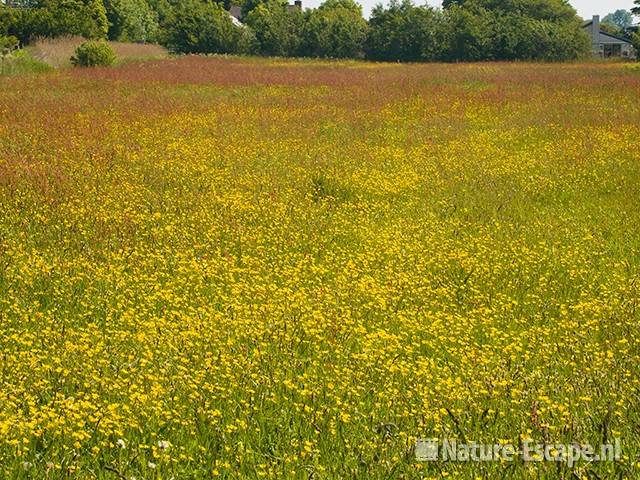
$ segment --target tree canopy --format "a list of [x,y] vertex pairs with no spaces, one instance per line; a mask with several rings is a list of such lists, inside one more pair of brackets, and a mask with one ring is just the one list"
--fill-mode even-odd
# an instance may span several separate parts
[[[414,5],[411,0],[392,0],[387,6],[377,5],[368,21],[363,18],[362,9],[354,0],[327,0],[317,8],[303,11],[293,7],[283,0],[22,0],[27,9],[12,9],[0,6],[0,34],[17,36],[24,44],[37,37],[53,37],[63,35],[80,35],[87,38],[142,42],[158,41],[177,53],[248,53],[272,56],[299,56],[345,58],[365,58],[388,61],[466,61],[531,59],[540,60],[563,60],[577,58],[589,52],[589,41],[574,10],[566,0],[445,0],[442,9]],[[228,11],[233,2],[242,8],[241,24],[234,23]],[[628,24],[628,16],[615,11],[608,20],[617,25]]]
[[369,34],[366,46],[367,56],[373,59],[391,61],[425,61],[442,59],[447,39],[444,15],[439,11],[427,6],[416,6],[409,0],[392,0],[387,9],[378,4],[372,12],[369,22]]
[[269,56],[299,56],[302,43],[303,14],[299,11],[289,12],[286,4],[279,0],[270,0],[265,3],[257,5],[244,19],[247,26],[255,32],[256,43],[254,49],[256,53]]
[[12,22],[8,28],[9,33],[18,37],[21,41],[26,42],[38,37],[52,37],[66,35],[77,35],[92,39],[97,39],[106,37],[109,25],[103,0],[41,0],[33,3],[33,8],[23,9],[15,9],[12,16]]
[[104,3],[109,24],[108,35],[110,39],[124,41],[155,41],[158,31],[158,15],[145,0],[104,0]]
[[303,53],[309,56],[318,57],[349,58],[356,58],[362,56],[364,44],[367,34],[367,23],[362,16],[362,8],[353,0],[327,0],[317,9],[313,10],[307,14],[303,32]]
[[615,27],[621,31],[626,29],[633,24],[633,15],[628,11],[623,9],[619,9],[614,12],[609,14],[604,17],[601,23],[604,24],[608,24]]
[[235,52],[242,39],[242,33],[232,22],[231,18],[220,4],[212,2],[205,2],[197,0],[181,0],[180,8],[174,8],[167,19],[165,25],[165,41],[168,46],[175,51],[183,53],[231,53]]

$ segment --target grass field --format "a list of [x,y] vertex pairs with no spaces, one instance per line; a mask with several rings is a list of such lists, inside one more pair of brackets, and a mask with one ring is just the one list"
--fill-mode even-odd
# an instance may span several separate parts
[[[62,68],[71,67],[71,57],[75,55],[75,50],[87,40],[77,36],[66,36],[68,37],[46,38],[38,39],[28,48],[34,58],[55,68]],[[108,43],[115,52],[118,63],[140,60],[161,59],[168,56],[168,51],[159,45],[153,44],[143,44],[116,42],[112,41]]]
[[[71,57],[73,57],[77,48],[86,41],[83,37],[74,36],[53,38],[44,38],[36,40],[29,46],[16,51],[10,55],[0,58],[0,77],[7,76],[18,76],[30,74],[38,74],[51,71],[55,69],[63,69],[72,67]],[[116,54],[116,63],[121,64],[129,62],[158,60],[168,57],[167,49],[155,44],[143,44],[116,42],[108,42]]]
[[[0,477],[12,479],[203,479],[207,478],[350,479],[640,479],[640,95],[640,73],[619,64],[549,65],[510,64],[406,65],[186,57],[124,66],[0,79]],[[518,445],[525,441],[602,444],[619,437],[623,455],[617,462],[483,462],[416,462],[412,450],[418,436]]]
[[0,59],[0,78],[4,76],[10,76],[30,74],[36,74],[48,72],[52,70],[51,66],[34,58],[27,50],[23,49],[12,53],[11,55],[3,56]]

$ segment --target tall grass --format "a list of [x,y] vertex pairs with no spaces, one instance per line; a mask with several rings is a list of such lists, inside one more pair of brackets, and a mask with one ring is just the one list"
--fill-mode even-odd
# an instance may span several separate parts
[[[109,68],[60,70],[59,74],[0,79],[0,479],[17,479],[395,479],[608,479],[639,479],[640,437],[640,107],[640,76],[619,64],[502,64],[410,65],[186,57]],[[594,445],[620,438],[624,455],[616,462],[416,462],[413,453],[416,437],[519,445],[527,441]]]
[[0,59],[0,75],[5,76],[22,75],[34,73],[44,73],[52,70],[51,66],[34,58],[29,51],[24,49],[22,50],[18,50],[9,55]]
[[[45,63],[55,68],[67,67],[71,65],[70,59],[74,54],[77,47],[83,43],[85,39],[81,37],[67,36],[69,37],[47,38],[37,39],[30,48],[33,56],[40,61]],[[120,63],[128,61],[137,60],[159,59],[168,56],[168,51],[159,45],[153,44],[145,44],[114,42],[108,42],[115,51]]]

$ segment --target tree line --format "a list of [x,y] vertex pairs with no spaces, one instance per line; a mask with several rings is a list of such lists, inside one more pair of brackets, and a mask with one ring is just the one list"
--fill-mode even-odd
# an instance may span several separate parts
[[410,0],[392,0],[387,6],[377,5],[368,20],[363,17],[362,8],[353,0],[326,0],[318,9],[291,9],[284,0],[240,0],[241,23],[237,25],[228,12],[232,1],[194,0],[16,0],[9,6],[0,7],[0,35],[13,35],[25,44],[39,37],[78,35],[88,38],[138,42],[158,42],[177,53],[224,53],[278,56],[352,58],[392,61],[569,60],[589,54],[590,42],[575,11],[566,0],[445,0],[441,9],[416,5]]

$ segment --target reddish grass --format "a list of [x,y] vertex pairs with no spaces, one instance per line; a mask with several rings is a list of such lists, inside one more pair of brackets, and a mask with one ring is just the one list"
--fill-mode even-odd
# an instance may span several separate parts
[[[629,109],[616,110],[616,102],[623,101],[638,105],[636,92],[640,91],[640,75],[616,65],[582,64],[569,65],[481,64],[378,65],[352,62],[342,63],[300,61],[272,62],[267,60],[188,56],[155,61],[127,63],[116,68],[74,69],[39,76],[0,79],[0,187],[16,187],[20,177],[49,178],[41,187],[51,194],[62,189],[65,167],[58,163],[57,153],[77,150],[81,144],[88,165],[109,158],[114,153],[105,150],[102,140],[112,126],[151,122],[178,114],[214,111],[222,123],[236,125],[236,109],[254,105],[256,125],[269,126],[278,124],[281,138],[304,142],[317,141],[319,114],[337,124],[349,124],[355,140],[367,141],[375,135],[380,109],[394,109],[394,116],[388,117],[400,127],[417,131],[407,142],[429,142],[429,129],[420,134],[422,123],[441,137],[455,137],[466,129],[468,109],[481,107],[495,113],[498,122],[504,113],[505,129],[514,126],[514,122],[526,125],[558,125],[570,129],[580,115],[580,126],[629,121]],[[610,96],[612,109],[590,108],[589,98]],[[257,86],[272,86],[279,90],[272,94]],[[404,108],[419,109],[405,117]],[[640,108],[636,108],[636,122],[640,124]],[[404,123],[408,117],[415,123],[409,127]]]

